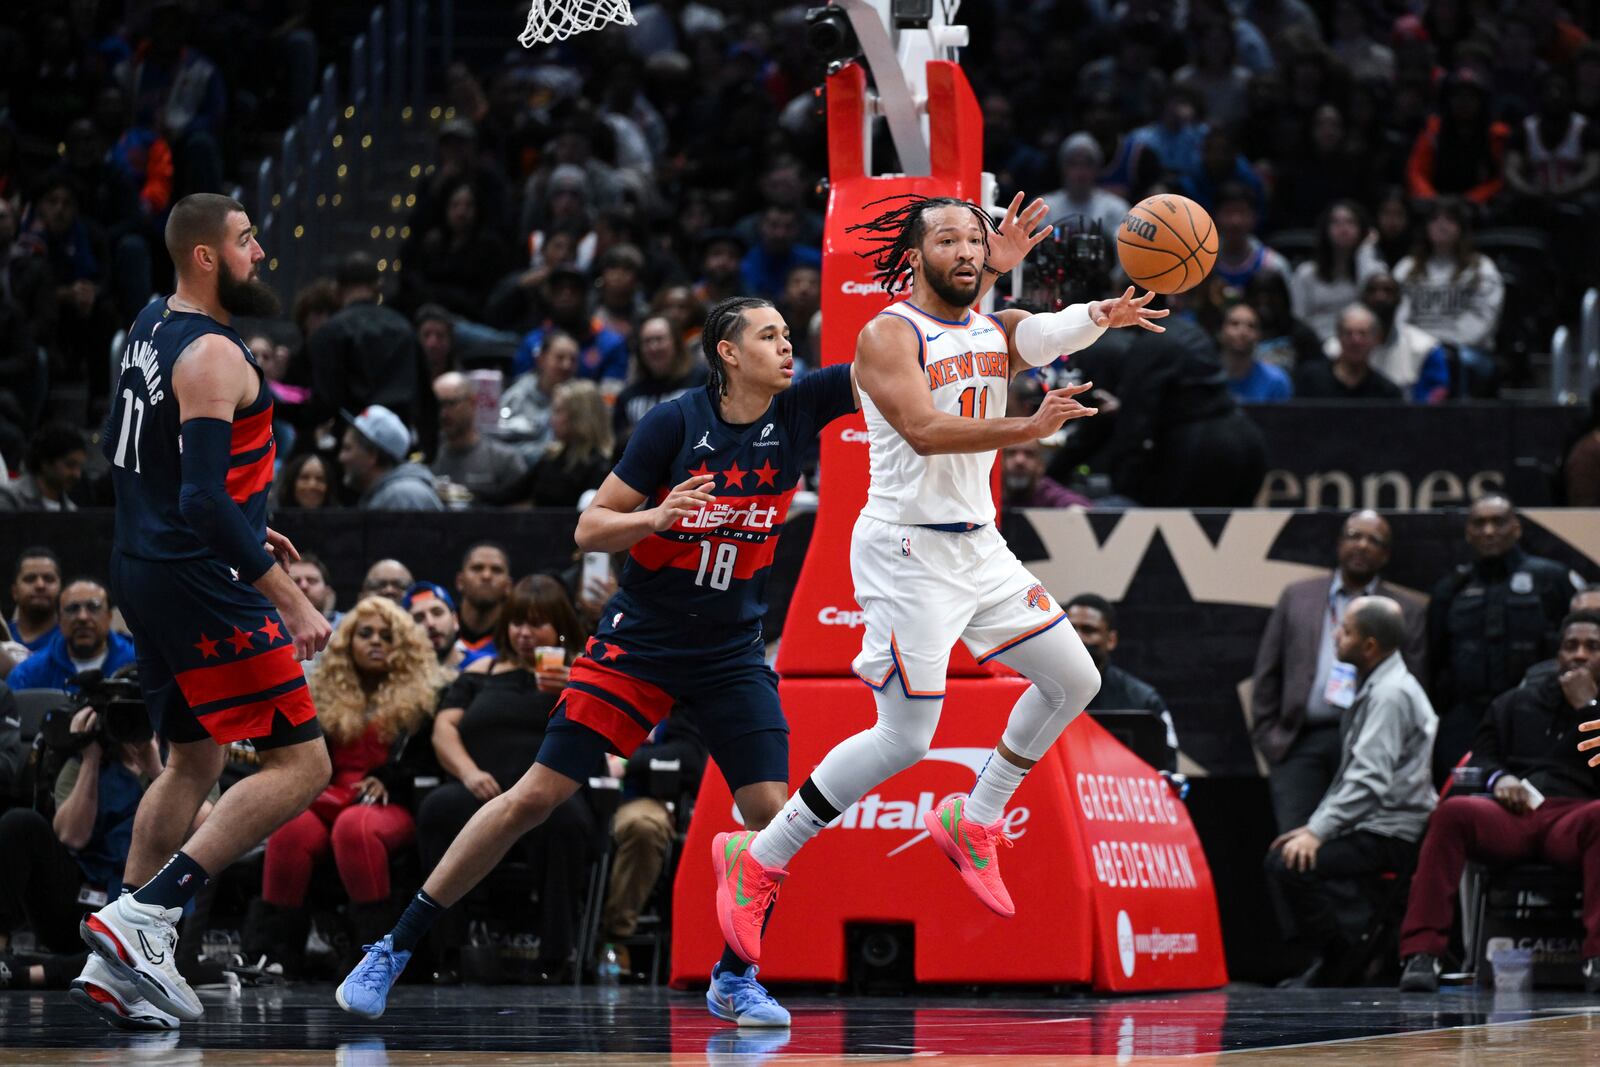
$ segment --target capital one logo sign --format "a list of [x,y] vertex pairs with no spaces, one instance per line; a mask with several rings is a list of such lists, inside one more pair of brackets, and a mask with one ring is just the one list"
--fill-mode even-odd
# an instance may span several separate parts
[[[965,795],[965,788],[940,796],[929,790],[920,791],[914,799],[901,799],[878,792],[869,793],[856,803],[851,805],[826,828],[831,831],[909,830],[916,831],[885,854],[892,858],[930,837],[923,825],[923,817],[944,800]],[[951,763],[966,768],[974,779],[992,752],[993,748],[935,748],[928,751],[923,763]],[[1007,810],[1002,821],[1003,831],[1007,837],[1014,840],[1022,836],[1031,813],[1027,807],[1017,806]],[[732,816],[743,825],[742,816],[735,803]]]

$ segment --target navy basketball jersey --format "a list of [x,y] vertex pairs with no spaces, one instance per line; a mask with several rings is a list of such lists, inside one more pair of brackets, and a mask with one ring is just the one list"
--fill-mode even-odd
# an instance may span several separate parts
[[[179,496],[182,483],[179,405],[171,383],[173,365],[187,347],[208,332],[220,334],[236,344],[254,369],[260,369],[238,332],[206,315],[172,310],[164,299],[142,309],[129,331],[112,392],[112,407],[103,435],[103,452],[111,464],[116,505],[114,547],[127,556],[151,560],[199,559],[213,554],[192,530],[180,512]],[[274,471],[275,443],[272,432],[272,394],[263,378],[255,401],[235,415],[232,430],[230,467],[225,487],[260,539],[265,540],[267,498]]]
[[[848,365],[838,365],[810,374],[776,397],[762,417],[744,426],[723,421],[707,389],[698,389],[654,408],[640,421],[613,473],[656,506],[676,486],[694,475],[714,474],[716,479],[704,487],[716,497],[715,503],[678,520],[670,529],[650,534],[631,549],[619,583],[620,591],[639,608],[657,609],[669,617],[698,616],[720,624],[758,624],[766,610],[765,589],[776,546],[801,474],[801,462],[825,424],[855,409]],[[692,629],[683,634],[692,643]]]

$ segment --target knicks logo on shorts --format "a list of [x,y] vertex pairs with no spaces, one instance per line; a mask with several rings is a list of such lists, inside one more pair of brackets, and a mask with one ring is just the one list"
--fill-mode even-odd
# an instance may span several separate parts
[[1051,609],[1051,603],[1050,598],[1044,586],[1039,583],[1035,583],[1024,593],[1024,598],[1028,606],[1048,613]]

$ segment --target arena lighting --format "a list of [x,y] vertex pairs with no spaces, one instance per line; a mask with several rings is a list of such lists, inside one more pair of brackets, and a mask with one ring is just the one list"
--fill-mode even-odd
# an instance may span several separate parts
[[807,44],[813,54],[829,63],[849,61],[860,53],[860,47],[848,17],[842,9],[833,4],[824,7],[809,9],[805,15]]

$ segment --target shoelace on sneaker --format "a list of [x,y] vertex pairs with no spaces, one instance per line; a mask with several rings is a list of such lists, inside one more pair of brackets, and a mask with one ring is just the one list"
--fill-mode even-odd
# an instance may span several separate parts
[[749,1008],[772,1000],[770,993],[752,976],[731,974],[733,987],[728,994],[736,1010],[742,1014]]
[[387,973],[393,964],[393,952],[379,944],[362,945],[364,952],[377,954],[370,964],[364,959],[362,963],[350,977],[350,981],[362,988],[375,992],[384,992],[390,983]]

